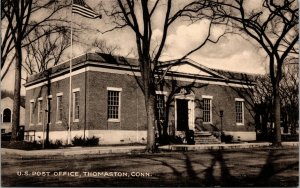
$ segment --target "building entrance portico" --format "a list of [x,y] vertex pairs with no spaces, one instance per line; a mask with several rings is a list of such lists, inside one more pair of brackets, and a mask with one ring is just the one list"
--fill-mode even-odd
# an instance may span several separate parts
[[188,92],[184,89],[185,88],[181,89],[179,93],[175,95],[175,127],[176,133],[174,134],[178,135],[189,130],[193,130],[193,132],[195,128],[194,123],[194,102],[195,96],[193,92],[192,91]]

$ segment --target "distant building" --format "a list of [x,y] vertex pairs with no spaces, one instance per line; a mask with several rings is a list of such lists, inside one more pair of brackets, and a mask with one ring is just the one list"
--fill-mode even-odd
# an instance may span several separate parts
[[[1,98],[1,132],[4,133],[11,132],[12,128],[12,120],[13,104],[13,100],[11,97],[7,96],[3,97],[5,98]],[[25,125],[25,100],[21,100],[20,113],[20,126]]]
[[[256,140],[256,135],[252,110],[247,107],[247,99],[240,97],[240,92],[251,89],[252,83],[244,79],[245,74],[210,69],[189,59],[185,59],[179,63],[175,61],[162,62],[160,66],[160,72],[170,68],[156,93],[157,97],[157,121],[169,135],[176,135],[184,138],[187,131],[191,130],[195,131],[195,137],[208,134],[214,134],[223,131],[237,140]],[[137,82],[140,77],[140,73],[137,60],[97,53],[89,53],[73,59],[72,63],[71,136],[100,137],[101,144],[115,144],[137,142],[146,142],[146,114],[143,94]],[[49,118],[50,140],[60,139],[66,142],[68,133],[69,95],[70,72],[69,61],[53,67],[42,73],[37,74],[29,78],[26,84],[26,129],[35,130],[37,138],[43,138],[42,132]],[[219,117],[222,110],[223,118]]]

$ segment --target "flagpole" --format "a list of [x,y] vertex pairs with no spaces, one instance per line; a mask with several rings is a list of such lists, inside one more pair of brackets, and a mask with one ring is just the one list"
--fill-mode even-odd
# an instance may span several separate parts
[[70,60],[70,64],[69,81],[69,110],[68,131],[68,144],[71,144],[71,115],[72,93],[72,66],[73,50],[73,43],[72,39],[73,31],[73,0],[71,0],[71,30],[70,35],[71,45]]

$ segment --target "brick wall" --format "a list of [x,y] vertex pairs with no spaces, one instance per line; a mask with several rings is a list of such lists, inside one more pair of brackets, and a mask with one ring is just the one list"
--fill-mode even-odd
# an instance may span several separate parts
[[[44,115],[43,120],[43,124],[46,125],[47,121],[47,115],[44,110],[47,109],[47,103],[48,93],[52,94],[51,113],[51,123],[49,127],[50,131],[64,131],[68,130],[68,126],[69,108],[68,104],[69,102],[69,79],[65,77],[65,79],[54,82],[48,85],[46,85],[32,89],[26,91],[26,130],[30,129],[40,131],[43,129],[43,125],[38,123],[38,99],[42,98],[43,109]],[[80,74],[72,76],[72,89],[80,88],[80,122],[75,122],[71,121],[71,126],[72,130],[78,130],[83,129],[84,125],[84,97],[85,99],[84,92],[85,89],[84,84],[84,74]],[[62,102],[63,110],[62,123],[58,123],[57,118],[57,94],[62,92]],[[32,124],[30,124],[30,101],[35,99],[32,119],[33,117]]]
[[[251,108],[249,108],[248,100],[245,99],[244,104],[244,125],[236,125],[235,98],[243,98],[247,95],[242,94],[248,89],[235,88],[227,86],[215,85],[193,83],[180,81],[173,81],[172,80],[173,84],[167,80],[167,86],[173,85],[173,88],[164,86],[163,90],[168,92],[169,96],[172,100],[169,110],[169,125],[171,130],[175,129],[175,105],[174,96],[170,96],[170,94],[180,87],[190,87],[195,96],[195,107],[194,111],[195,119],[195,124],[198,124],[204,130],[213,131],[214,127],[220,130],[221,129],[221,125],[220,110],[223,110],[222,129],[224,131],[255,131],[254,119]],[[212,96],[212,124],[203,124],[203,100],[202,95]]]
[[[88,101],[87,110],[88,117],[87,121],[88,125],[88,129],[113,130],[119,129],[126,130],[145,130],[146,127],[145,122],[145,108],[143,95],[141,90],[135,81],[134,77],[127,75],[118,75],[110,73],[101,73],[92,71],[88,73],[87,91],[88,91],[87,97]],[[121,116],[120,122],[109,122],[107,119],[107,104],[108,92],[107,87],[113,87],[122,89],[120,96],[121,96]]]
[[[118,74],[89,71],[86,74],[83,72],[72,77],[72,89],[80,88],[80,122],[72,122],[72,130],[83,130],[85,125],[86,118],[86,130],[146,130],[146,120],[144,99],[142,92],[133,76],[124,74]],[[179,86],[185,86],[190,85],[195,96],[195,124],[203,125],[203,113],[201,103],[202,99],[201,95],[209,95],[213,97],[212,102],[212,124],[220,129],[220,122],[219,111],[224,109],[223,126],[223,130],[232,131],[254,131],[253,119],[248,109],[245,108],[245,125],[236,125],[235,118],[235,98],[241,98],[233,89],[227,86],[201,84],[193,85],[189,82],[181,82],[175,83]],[[51,83],[50,88],[50,93],[52,96],[52,110],[50,131],[67,131],[68,127],[69,80],[67,76],[65,79]],[[30,99],[35,99],[36,105],[38,100],[42,96],[44,109],[46,108],[47,89],[47,85],[26,91],[26,129],[33,129],[38,131],[42,131],[42,125],[37,125],[37,104],[34,109],[33,119],[34,125],[29,124]],[[108,122],[107,117],[107,98],[108,94],[107,87],[122,88],[121,95],[121,117],[120,122]],[[64,114],[63,119],[63,123],[56,123],[56,107],[57,102],[56,93],[63,93],[63,109]],[[170,103],[169,116],[169,125],[174,126],[175,117],[174,100]],[[170,94],[174,88],[170,88],[171,83],[168,83],[168,88],[165,84],[164,89]],[[204,128],[211,129],[210,124]],[[85,102],[85,92],[87,97]],[[170,130],[175,128],[170,126]]]

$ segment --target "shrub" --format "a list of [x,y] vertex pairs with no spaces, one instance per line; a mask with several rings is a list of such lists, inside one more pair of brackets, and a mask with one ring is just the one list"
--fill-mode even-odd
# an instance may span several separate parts
[[172,144],[182,144],[183,142],[182,138],[179,136],[169,136],[169,143]]
[[284,135],[284,134],[280,137],[282,137],[282,141],[299,141],[299,135]]
[[86,138],[86,142],[85,145],[88,146],[97,146],[99,142],[99,138],[94,136],[90,138]]
[[6,148],[15,149],[27,150],[31,150],[42,149],[42,145],[36,142],[37,141],[33,142],[19,141],[15,141],[11,142],[8,142],[10,143],[6,145]]
[[54,144],[60,147],[64,144],[63,143],[62,140],[55,140]]
[[223,132],[221,136],[221,141],[227,143],[232,143],[233,141],[233,136],[231,135],[225,135]]
[[80,137],[75,136],[73,140],[72,139],[72,144],[75,146],[97,146],[99,143],[99,138],[94,136],[90,138],[87,138],[85,139],[80,136]]
[[77,146],[83,146],[85,142],[83,138],[81,136],[79,137],[75,136],[73,140],[72,141],[72,145]]
[[51,140],[49,141],[49,145],[45,147],[52,149],[55,149],[60,148],[63,144],[62,140],[60,140],[56,139],[54,142]]

